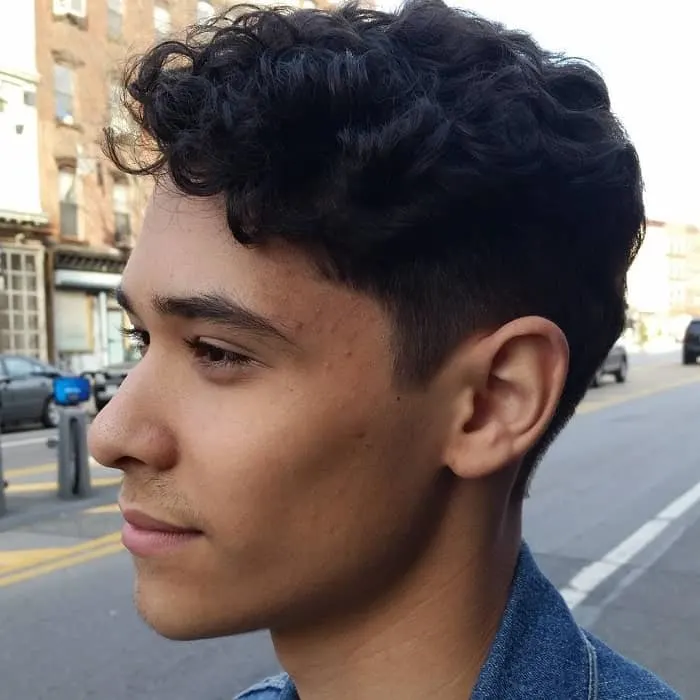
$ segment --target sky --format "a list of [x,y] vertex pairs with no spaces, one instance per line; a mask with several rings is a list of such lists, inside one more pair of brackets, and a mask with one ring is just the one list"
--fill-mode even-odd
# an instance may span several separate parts
[[[697,37],[694,3],[681,0],[643,3],[638,0],[588,0],[576,3],[559,0],[447,0],[448,4],[468,9],[513,28],[528,31],[546,49],[560,51],[588,60],[596,66],[608,84],[614,109],[638,149],[645,181],[647,213],[650,219],[700,225],[700,41]],[[379,0],[380,9],[393,9],[399,4],[394,0]]]

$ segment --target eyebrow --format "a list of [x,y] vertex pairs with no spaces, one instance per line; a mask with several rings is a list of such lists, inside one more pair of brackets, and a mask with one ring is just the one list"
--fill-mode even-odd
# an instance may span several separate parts
[[[176,296],[153,295],[151,305],[160,315],[176,317],[189,320],[200,320],[237,329],[284,342],[290,345],[295,345],[289,337],[269,320],[227,297],[218,293],[211,293]],[[116,302],[128,313],[137,316],[132,303],[121,285],[115,291]]]

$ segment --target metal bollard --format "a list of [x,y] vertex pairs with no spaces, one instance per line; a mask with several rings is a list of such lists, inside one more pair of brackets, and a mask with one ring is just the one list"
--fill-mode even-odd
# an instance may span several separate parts
[[61,408],[58,430],[58,497],[64,499],[86,498],[91,495],[91,480],[88,449],[87,444],[87,415],[83,409],[70,407]]
[[2,449],[0,445],[0,517],[4,516],[7,512],[7,508],[5,494],[5,490],[7,486],[7,483],[4,478],[2,460]]
[[[7,486],[7,482],[5,480],[3,472],[2,446],[0,441],[0,517],[4,516],[7,512],[7,507],[5,495],[5,490]],[[0,393],[0,417],[2,413],[2,396]],[[0,380],[0,388],[4,387],[7,383]],[[0,437],[2,432],[1,427],[1,420],[0,423]]]

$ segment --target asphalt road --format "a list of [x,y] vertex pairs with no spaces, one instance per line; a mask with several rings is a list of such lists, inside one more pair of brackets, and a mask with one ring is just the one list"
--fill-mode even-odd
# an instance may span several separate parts
[[[700,698],[700,449],[700,367],[681,367],[677,353],[632,359],[629,384],[608,384],[592,391],[541,466],[526,507],[525,534],[541,565],[570,600],[580,621],[618,649],[663,675],[687,698]],[[138,620],[131,603],[132,572],[129,559],[112,539],[120,523],[112,505],[116,488],[107,486],[89,503],[57,508],[53,494],[15,493],[15,511],[28,505],[20,498],[35,498],[34,515],[42,507],[50,517],[27,523],[16,512],[0,536],[0,698],[31,700],[219,700],[228,699],[253,681],[278,669],[266,634],[194,643],[171,643],[158,638]],[[19,483],[40,477],[22,474],[21,467],[48,462],[52,455],[36,443],[18,444],[42,433],[4,435],[5,469],[15,469]]]
[[56,457],[55,451],[47,447],[46,443],[49,438],[56,436],[56,430],[37,429],[24,431],[14,430],[4,433],[0,438],[0,445],[2,446],[3,466],[5,470],[37,465],[55,461]]

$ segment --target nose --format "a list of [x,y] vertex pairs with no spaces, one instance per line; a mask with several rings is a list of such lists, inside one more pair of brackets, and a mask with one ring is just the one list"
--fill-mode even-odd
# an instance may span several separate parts
[[127,471],[140,465],[146,466],[151,470],[166,470],[177,464],[177,443],[173,432],[168,423],[167,400],[163,393],[163,388],[157,385],[146,360],[142,360],[128,375],[117,393],[97,415],[90,427],[88,438],[89,451],[97,462],[105,466]]

